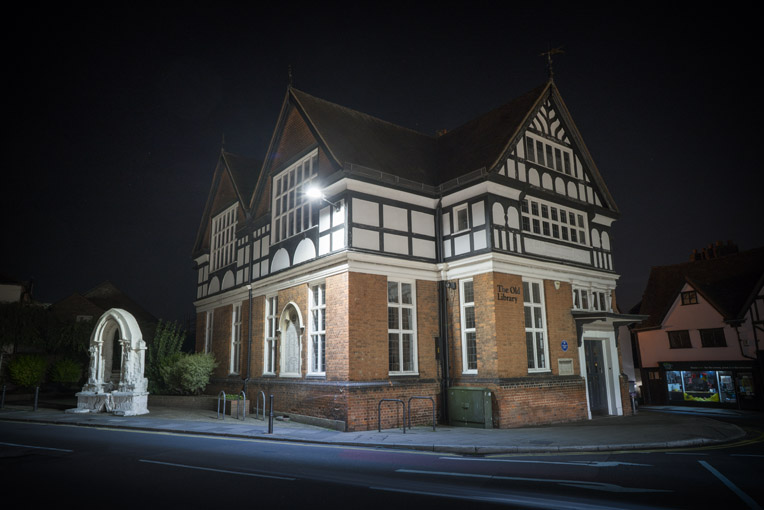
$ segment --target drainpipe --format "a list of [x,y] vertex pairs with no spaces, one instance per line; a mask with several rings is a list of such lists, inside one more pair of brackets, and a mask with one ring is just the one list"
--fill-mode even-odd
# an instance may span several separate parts
[[248,292],[249,309],[248,322],[248,343],[247,364],[246,377],[244,380],[244,384],[243,389],[245,396],[248,395],[248,383],[250,379],[251,369],[251,360],[252,338],[252,288],[251,284],[247,284]]
[[[438,283],[439,339],[439,347],[441,351],[440,357],[442,374],[441,383],[441,397],[442,419],[448,421],[448,389],[450,386],[450,375],[449,352],[447,309],[447,282],[444,278],[447,274],[444,268],[441,272],[441,278]],[[436,262],[441,265],[444,265],[443,248],[442,219],[442,196],[437,204],[435,229],[436,237]]]

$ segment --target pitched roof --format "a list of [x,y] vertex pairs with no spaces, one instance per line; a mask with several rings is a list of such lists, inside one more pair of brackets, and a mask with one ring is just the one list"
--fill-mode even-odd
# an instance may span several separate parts
[[639,310],[640,314],[649,315],[648,319],[639,325],[639,329],[659,327],[684,285],[688,283],[718,310],[725,320],[741,319],[745,314],[750,303],[751,296],[761,287],[764,274],[764,247],[754,249],[710,259],[693,261],[674,265],[652,267]]
[[261,161],[246,157],[222,150],[221,157],[229,173],[240,196],[243,206],[247,206],[249,199],[254,191],[262,164]]
[[434,184],[436,138],[432,137],[379,119],[364,113],[317,98],[291,87],[290,94],[316,131],[317,135],[329,153],[340,166],[346,163],[353,163],[428,184]]
[[109,281],[105,281],[95,287],[84,293],[83,297],[100,308],[105,311],[114,308],[120,308],[128,311],[135,316],[138,321],[150,323],[157,322],[156,318],[139,304]]
[[465,173],[482,168],[491,169],[506,150],[525,124],[528,117],[553,83],[549,82],[544,85],[536,88],[505,104],[488,112],[445,134],[438,139],[438,166],[440,170],[439,183],[445,182]]
[[353,163],[415,181],[435,186],[474,170],[492,168],[524,125],[530,114],[553,83],[549,82],[441,136],[430,136],[387,122],[366,114],[315,97],[296,89],[290,89],[290,93],[309,121],[315,128],[318,135],[338,164]]

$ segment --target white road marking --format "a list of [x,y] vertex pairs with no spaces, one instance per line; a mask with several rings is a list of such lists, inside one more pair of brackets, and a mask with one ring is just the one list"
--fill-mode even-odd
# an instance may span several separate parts
[[189,465],[165,462],[142,459],[139,459],[140,462],[177,467],[181,468],[223,473],[261,478],[275,479],[292,481],[296,480],[295,478],[272,475],[268,475],[253,473],[220,469]]
[[620,465],[629,466],[652,467],[652,464],[645,464],[624,462],[612,461],[570,461],[572,462],[556,461],[526,460],[504,459],[472,458],[462,458],[444,457],[443,460],[455,460],[479,462],[521,463],[567,465],[579,467],[583,466],[590,467],[616,467]]
[[704,461],[698,461],[700,464],[713,474],[748,505],[749,508],[761,510],[761,507],[749,496],[737,487],[728,479],[708,463]]
[[626,493],[647,492],[673,492],[673,490],[623,487],[615,484],[574,480],[533,478],[523,477],[514,477],[491,475],[460,473],[429,471],[400,469],[395,472],[417,474],[421,474],[437,476],[445,476],[502,480],[531,482],[550,483],[554,483],[562,485],[608,492]]
[[0,442],[0,445],[25,448],[37,449],[55,451],[65,452],[69,453],[73,452],[73,450],[48,447],[34,446],[30,445],[18,444],[12,443]]

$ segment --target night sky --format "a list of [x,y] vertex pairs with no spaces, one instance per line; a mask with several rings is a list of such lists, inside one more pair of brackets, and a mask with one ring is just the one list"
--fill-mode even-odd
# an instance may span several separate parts
[[35,8],[6,19],[7,99],[2,203],[3,243],[0,273],[21,280],[35,279],[34,298],[50,303],[110,280],[159,318],[182,321],[192,316],[196,281],[191,252],[224,136],[227,151],[257,158],[264,157],[287,87],[290,64],[295,86],[304,92],[428,134],[456,127],[545,82],[548,75],[542,52],[555,47],[565,50],[553,61],[556,83],[622,214],[613,234],[614,262],[620,276],[617,301],[624,312],[639,300],[651,266],[685,262],[694,248],[732,239],[743,250],[763,245],[760,131],[760,57],[753,17],[663,5],[657,10],[622,11],[628,4],[576,10],[538,2],[543,8],[476,7],[410,10],[404,3],[376,9],[327,3],[310,9],[283,2],[272,8],[245,8],[217,3],[207,8],[135,8],[130,4],[107,4],[110,10]]

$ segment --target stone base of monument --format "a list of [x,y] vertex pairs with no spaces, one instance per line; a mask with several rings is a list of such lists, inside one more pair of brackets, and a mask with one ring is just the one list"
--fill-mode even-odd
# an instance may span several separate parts
[[66,411],[69,413],[92,413],[107,412],[119,416],[133,416],[146,414],[150,413],[147,407],[149,393],[145,392],[122,392],[116,391],[108,393],[99,393],[84,391],[76,394],[77,398],[77,407]]

